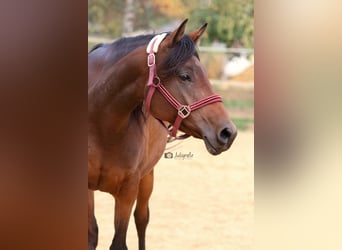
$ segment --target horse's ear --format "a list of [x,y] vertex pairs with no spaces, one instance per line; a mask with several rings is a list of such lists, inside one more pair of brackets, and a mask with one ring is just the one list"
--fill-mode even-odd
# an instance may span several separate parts
[[184,35],[186,23],[187,23],[188,19],[185,19],[180,25],[179,27],[172,32],[167,36],[162,44],[163,44],[163,46],[170,48],[174,47],[176,43],[182,39]]
[[205,23],[202,27],[197,30],[194,31],[188,34],[188,35],[195,43],[196,44],[198,43],[199,39],[202,35],[206,29],[207,27],[207,23]]

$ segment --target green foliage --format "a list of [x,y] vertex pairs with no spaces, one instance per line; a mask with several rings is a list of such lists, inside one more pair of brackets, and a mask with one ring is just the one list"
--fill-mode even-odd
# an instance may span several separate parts
[[254,121],[254,119],[252,118],[232,118],[232,120],[235,125],[239,131],[244,131],[248,129],[249,127],[253,125]]
[[[239,45],[246,47],[254,47],[254,4],[253,0],[177,0],[173,1],[165,0],[134,0],[134,17],[133,24],[135,30],[142,29],[154,29],[176,19],[180,20],[189,17],[190,19],[188,30],[196,29],[205,22],[209,23],[209,28],[203,38],[204,44],[208,44],[214,41],[224,42],[228,47]],[[90,34],[105,35],[115,37],[119,37],[122,32],[122,20],[123,20],[126,1],[122,0],[88,0],[88,29]],[[179,6],[185,6],[181,9]]]
[[254,106],[254,100],[252,99],[243,100],[239,99],[232,99],[234,100],[226,101],[228,100],[223,100],[224,106],[228,109],[232,108],[239,109],[244,109],[253,108]]
[[90,34],[105,35],[109,35],[115,37],[120,36],[122,27],[121,23],[123,18],[123,14],[122,10],[123,10],[125,6],[125,2],[121,0],[88,0],[88,31]]
[[191,16],[200,23],[206,22],[210,24],[210,28],[208,30],[208,41],[211,42],[215,41],[224,42],[229,47],[236,45],[241,45],[244,47],[254,47],[254,4],[253,0],[212,0],[208,7],[204,8],[196,8],[192,10],[193,12]]

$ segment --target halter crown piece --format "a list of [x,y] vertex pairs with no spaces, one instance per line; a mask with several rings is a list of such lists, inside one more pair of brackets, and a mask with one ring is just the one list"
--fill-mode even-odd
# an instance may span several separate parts
[[[184,135],[176,137],[177,132],[183,119],[187,118],[190,114],[193,111],[209,104],[217,102],[222,102],[222,98],[217,94],[213,94],[189,105],[184,105],[178,102],[173,96],[161,83],[156,71],[156,64],[155,55],[158,51],[159,46],[167,34],[168,33],[163,33],[153,37],[149,43],[146,50],[147,54],[147,64],[149,68],[149,76],[147,84],[148,90],[145,102],[145,109],[148,113],[150,110],[150,105],[152,97],[156,89],[161,93],[164,97],[178,112],[177,117],[173,125],[171,130],[167,129],[169,134],[172,138],[183,139],[189,137],[189,135]],[[165,127],[164,123],[162,123]]]

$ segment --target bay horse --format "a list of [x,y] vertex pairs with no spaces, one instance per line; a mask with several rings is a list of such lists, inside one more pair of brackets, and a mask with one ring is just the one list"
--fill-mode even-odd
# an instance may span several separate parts
[[237,131],[222,103],[222,98],[214,93],[196,49],[196,44],[206,28],[207,24],[185,36],[186,19],[173,31],[168,33],[145,35],[128,38],[122,38],[111,44],[97,45],[88,55],[88,250],[96,248],[98,239],[98,229],[94,212],[94,189],[110,193],[115,199],[114,221],[115,233],[109,250],[127,250],[126,234],[131,213],[135,202],[134,216],[138,237],[139,250],[145,250],[145,233],[149,218],[149,200],[153,187],[153,169],[163,153],[169,138],[182,138],[176,134],[178,130],[196,138],[203,139],[208,152],[215,155],[227,150],[235,139]]

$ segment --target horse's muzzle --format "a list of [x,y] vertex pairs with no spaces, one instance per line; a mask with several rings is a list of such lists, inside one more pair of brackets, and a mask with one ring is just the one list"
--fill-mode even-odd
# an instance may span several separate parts
[[213,136],[208,136],[204,135],[203,138],[206,147],[209,153],[213,155],[217,155],[229,149],[235,139],[237,135],[237,131],[236,128],[225,127],[219,131],[216,136],[216,138]]

